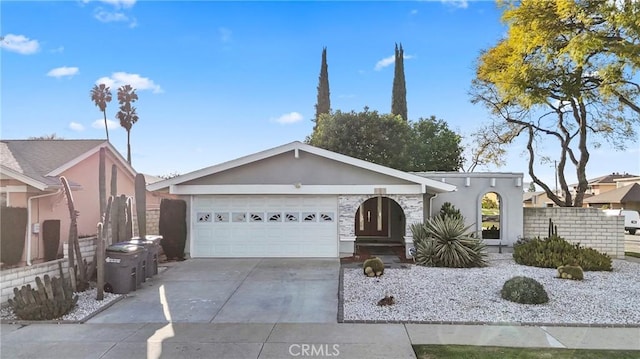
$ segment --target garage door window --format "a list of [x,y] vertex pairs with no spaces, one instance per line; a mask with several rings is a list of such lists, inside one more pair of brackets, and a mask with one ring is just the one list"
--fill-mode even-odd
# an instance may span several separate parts
[[320,213],[320,222],[333,222],[334,218],[334,213],[324,212],[325,213]]
[[246,222],[246,213],[242,212],[234,212],[232,216],[233,220],[233,222]]
[[219,212],[215,213],[215,222],[229,222],[229,213],[225,212]]
[[298,222],[298,213],[286,212],[288,213],[285,213],[286,222]]
[[264,214],[263,213],[259,213],[253,212],[254,213],[250,213],[250,222],[263,222],[264,218]]
[[198,213],[197,214],[198,222],[203,223],[212,222],[212,217],[210,212],[200,212]]
[[282,222],[282,217],[281,213],[268,213],[267,217],[269,222]]

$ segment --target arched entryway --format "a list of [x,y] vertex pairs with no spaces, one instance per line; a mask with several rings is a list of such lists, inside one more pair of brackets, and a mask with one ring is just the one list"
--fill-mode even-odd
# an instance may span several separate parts
[[364,200],[357,209],[355,215],[356,254],[365,248],[370,253],[382,253],[393,252],[394,249],[403,249],[406,226],[406,218],[403,210],[397,202],[390,198],[382,196],[377,196]]
[[481,200],[482,226],[482,239],[501,239],[501,223],[502,213],[501,198],[499,194],[495,192],[486,192]]

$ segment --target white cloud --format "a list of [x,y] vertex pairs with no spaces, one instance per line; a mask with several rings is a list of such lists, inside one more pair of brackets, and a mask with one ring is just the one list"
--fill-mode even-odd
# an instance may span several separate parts
[[159,93],[163,92],[162,88],[158,85],[154,83],[154,81],[148,78],[142,77],[138,74],[132,74],[124,72],[115,72],[109,77],[103,77],[98,79],[94,84],[99,84],[103,83],[112,88],[117,90],[120,86],[128,84],[132,86],[135,90],[152,90],[153,93]]
[[63,53],[64,51],[64,47],[62,46],[58,46],[60,47],[50,50],[51,53]]
[[15,52],[26,55],[35,53],[39,51],[40,46],[37,40],[32,40],[27,37],[23,35],[8,34],[0,38],[0,47],[9,51]]
[[71,77],[77,74],[79,71],[78,67],[70,67],[62,66],[64,67],[55,68],[51,70],[47,73],[47,76],[52,77],[59,78],[64,77],[66,76]]
[[99,7],[94,10],[94,17],[98,20],[105,23],[112,22],[125,22],[130,20],[124,13],[115,11],[109,11]]
[[466,0],[440,0],[442,4],[456,8],[464,9],[468,8],[468,1]]
[[395,55],[391,55],[390,57],[384,58],[376,63],[375,67],[373,68],[377,71],[379,71],[384,68],[387,67],[395,62]]
[[[107,128],[110,130],[117,129],[120,127],[119,122],[109,119],[107,119]],[[103,118],[94,121],[91,126],[96,129],[100,129],[104,130],[104,120]]]
[[303,120],[303,116],[300,113],[296,112],[289,112],[291,113],[284,114],[281,116],[273,120],[275,122],[282,124],[290,124],[298,122],[302,120]]
[[112,5],[117,8],[130,8],[134,6],[136,2],[136,0],[99,0],[100,2],[105,3]]
[[71,130],[79,132],[84,131],[85,127],[81,124],[76,122],[71,122],[69,125],[69,127]]
[[220,41],[224,43],[226,43],[231,42],[232,38],[232,32],[230,29],[222,27],[221,26],[218,30],[220,37]]
[[[386,67],[390,66],[390,65],[394,64],[395,60],[395,54],[390,56],[382,59],[377,62],[374,68],[375,71],[379,71]],[[403,55],[403,59],[411,59],[415,57],[412,55]]]

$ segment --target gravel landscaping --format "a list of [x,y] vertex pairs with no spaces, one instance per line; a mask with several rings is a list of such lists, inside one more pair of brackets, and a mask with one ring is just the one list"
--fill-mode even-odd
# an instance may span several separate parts
[[[511,254],[489,254],[490,266],[483,268],[462,269],[425,267],[409,264],[407,269],[387,269],[381,278],[370,278],[363,275],[362,269],[344,268],[342,281],[342,318],[344,322],[362,321],[393,322],[434,322],[497,323],[610,325],[640,325],[640,263],[613,259],[613,272],[585,272],[585,280],[579,281],[556,279],[557,271],[553,269],[522,266],[514,262]],[[526,305],[514,303],[501,298],[500,291],[504,282],[514,276],[529,276],[543,284],[549,296],[549,302],[541,305]],[[378,306],[377,302],[386,295],[393,295],[397,304],[390,306]]]
[[[96,289],[94,288],[81,293],[77,293],[78,297],[78,301],[76,307],[70,312],[59,319],[52,320],[56,322],[63,322],[68,321],[70,322],[85,321],[124,296],[120,294],[104,293],[104,298],[101,302],[96,300]],[[4,322],[20,321],[19,320],[8,305],[0,308],[0,319]]]

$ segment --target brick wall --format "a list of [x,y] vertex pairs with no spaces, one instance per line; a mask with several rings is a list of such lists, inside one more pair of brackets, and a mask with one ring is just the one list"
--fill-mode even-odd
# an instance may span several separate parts
[[552,208],[524,208],[524,238],[532,238],[538,236],[543,238],[548,236],[548,226],[550,218],[557,227],[557,234],[572,243],[580,242],[584,246],[606,253],[613,258],[624,258],[624,216],[606,216],[600,209],[594,208],[554,207]]
[[[14,296],[13,291],[14,286],[20,288],[25,285],[30,284],[34,288],[36,275],[42,278],[46,275],[59,277],[58,263],[62,264],[63,270],[66,278],[68,272],[67,245],[65,242],[64,247],[64,252],[65,258],[34,265],[8,269],[0,271],[0,303],[5,303]],[[96,237],[80,238],[79,240],[80,248],[83,259],[86,259],[88,262],[92,261],[96,246],[95,241]]]

